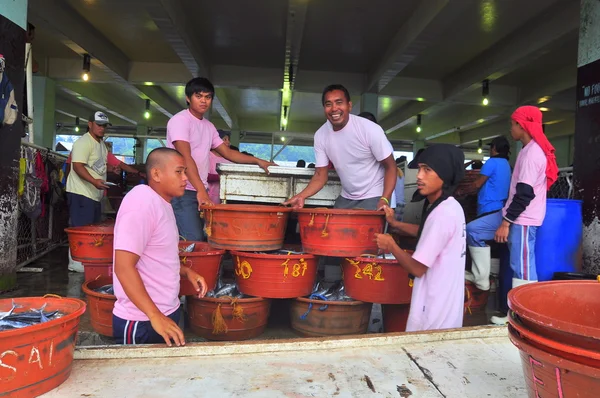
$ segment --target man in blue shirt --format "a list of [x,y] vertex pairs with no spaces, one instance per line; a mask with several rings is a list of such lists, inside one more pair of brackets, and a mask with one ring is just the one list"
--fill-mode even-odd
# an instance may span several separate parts
[[511,177],[511,168],[509,162],[510,144],[504,136],[499,136],[492,141],[490,149],[490,157],[483,166],[477,179],[473,182],[474,188],[479,189],[478,199],[477,218],[466,225],[467,241],[472,261],[472,271],[465,274],[465,279],[472,284],[470,291],[474,287],[482,292],[488,292],[490,288],[491,250],[486,241],[493,240],[496,231],[503,221],[502,210],[508,197]]

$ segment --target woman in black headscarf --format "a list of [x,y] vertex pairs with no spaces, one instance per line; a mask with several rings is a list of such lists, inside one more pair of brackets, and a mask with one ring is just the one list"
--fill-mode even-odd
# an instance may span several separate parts
[[378,234],[376,238],[379,248],[387,253],[392,253],[400,265],[415,277],[409,317],[406,331],[413,331],[462,327],[464,300],[464,275],[466,248],[465,233],[465,219],[463,210],[459,203],[451,196],[464,175],[464,153],[454,145],[440,144],[426,148],[411,167],[419,169],[417,176],[417,189],[412,201],[425,200],[420,226],[395,221],[392,210],[386,208],[386,218],[390,227],[412,236],[416,236],[418,240],[415,252],[412,256],[405,252],[396,244],[391,236],[386,234]]

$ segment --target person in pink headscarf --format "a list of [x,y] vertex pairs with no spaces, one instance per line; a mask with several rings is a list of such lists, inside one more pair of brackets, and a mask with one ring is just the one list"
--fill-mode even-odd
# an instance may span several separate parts
[[[523,149],[519,152],[515,165],[510,185],[509,197],[503,209],[503,220],[495,235],[495,240],[500,243],[508,243],[510,254],[510,264],[514,274],[512,284],[513,288],[525,284],[538,281],[535,258],[535,246],[537,229],[542,225],[546,211],[546,197],[547,191],[558,178],[558,169],[554,153],[555,149],[549,142],[543,131],[541,110],[534,106],[524,106],[517,109],[511,116],[511,136],[516,141],[520,141],[523,145]],[[492,317],[491,322],[497,324],[503,324],[507,323],[507,317]]]
[[[232,163],[232,162],[216,154],[214,150],[211,150],[209,154],[209,161],[210,165],[209,172],[207,179],[208,185],[208,195],[211,201],[216,204],[220,203],[220,178],[217,172],[216,168],[217,164],[222,163]],[[231,147],[230,136],[230,132],[221,130],[218,130],[219,135],[223,142],[227,147]]]

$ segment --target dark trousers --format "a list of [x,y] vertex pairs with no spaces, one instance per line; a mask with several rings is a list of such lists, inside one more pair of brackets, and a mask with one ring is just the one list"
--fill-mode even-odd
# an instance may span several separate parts
[[79,227],[99,223],[101,220],[101,206],[100,202],[91,199],[85,196],[68,192],[67,195],[70,218],[70,225],[73,227]]
[[[130,321],[119,318],[113,314],[113,335],[116,344],[130,345],[143,344],[156,344],[165,343],[163,337],[156,333],[152,327],[150,321]],[[180,312],[180,308],[167,316],[177,324],[179,324]]]

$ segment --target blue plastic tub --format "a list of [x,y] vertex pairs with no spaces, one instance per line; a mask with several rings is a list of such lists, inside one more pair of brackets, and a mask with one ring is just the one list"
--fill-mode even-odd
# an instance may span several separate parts
[[554,199],[548,199],[545,218],[542,226],[538,229],[535,250],[538,281],[551,281],[555,272],[576,272],[577,257],[582,239],[582,201],[578,200]]

